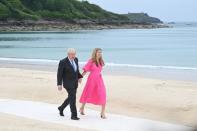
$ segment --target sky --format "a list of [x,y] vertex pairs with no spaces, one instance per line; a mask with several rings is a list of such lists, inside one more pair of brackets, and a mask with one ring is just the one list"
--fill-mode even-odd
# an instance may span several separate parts
[[143,12],[147,13],[151,16],[156,17],[160,19],[165,22],[197,22],[197,0],[86,0],[88,1],[91,3],[92,3],[96,4],[109,11],[111,11],[117,13],[139,12]]

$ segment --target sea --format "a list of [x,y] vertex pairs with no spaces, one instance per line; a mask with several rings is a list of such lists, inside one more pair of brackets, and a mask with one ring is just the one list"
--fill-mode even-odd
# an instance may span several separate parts
[[65,58],[67,48],[75,48],[77,51],[77,56],[80,62],[80,68],[84,65],[91,56],[92,50],[98,47],[103,49],[103,56],[105,63],[104,73],[123,75],[133,75],[141,77],[150,77],[162,79],[170,79],[190,81],[197,81],[197,23],[194,22],[182,23],[173,23],[169,25],[173,27],[171,28],[143,29],[115,29],[93,30],[68,31],[66,32],[0,32],[0,68],[4,65],[21,66],[25,64],[32,65],[33,67],[37,65],[42,65],[42,68],[53,67],[55,72],[59,60]]

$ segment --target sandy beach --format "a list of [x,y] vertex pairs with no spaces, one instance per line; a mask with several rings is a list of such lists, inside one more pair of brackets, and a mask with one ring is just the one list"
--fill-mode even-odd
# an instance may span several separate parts
[[[172,80],[163,80],[131,76],[115,75],[104,75],[104,79],[106,84],[108,97],[107,104],[107,112],[110,113],[120,114],[128,116],[135,117],[143,118],[160,121],[190,126],[195,126],[197,118],[196,116],[197,112],[197,82],[178,81]],[[45,102],[49,103],[60,104],[64,100],[67,95],[66,91],[58,92],[56,85],[56,72],[42,71],[32,70],[28,69],[10,68],[0,68],[0,99],[7,99],[27,100]],[[1,114],[1,121],[10,119],[10,117],[14,117],[13,120],[22,119],[20,118],[4,114]],[[85,83],[86,77],[78,89],[77,98],[78,100]],[[100,107],[92,105],[88,105],[88,108],[96,110],[100,110]],[[77,101],[79,108],[80,103]],[[54,124],[54,128],[58,129]],[[29,122],[34,124],[34,121]],[[28,123],[26,128],[29,128]]]
[[17,117],[19,116],[12,115],[1,113],[0,114],[0,130],[3,131],[35,131],[60,131],[64,130],[75,131],[90,131],[88,130],[82,129],[74,127],[65,126],[65,125],[51,123],[35,120],[30,119],[22,117]]

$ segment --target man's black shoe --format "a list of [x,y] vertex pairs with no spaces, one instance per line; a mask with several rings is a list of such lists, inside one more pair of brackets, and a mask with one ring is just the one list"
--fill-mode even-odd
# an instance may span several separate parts
[[71,117],[72,120],[80,120],[80,118],[76,117]]
[[59,112],[60,116],[64,116],[63,109],[62,111],[60,107],[58,107]]

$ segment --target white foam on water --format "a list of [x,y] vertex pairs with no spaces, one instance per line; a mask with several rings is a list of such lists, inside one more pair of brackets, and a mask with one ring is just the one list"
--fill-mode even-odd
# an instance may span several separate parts
[[[156,65],[146,65],[130,64],[124,64],[120,63],[122,64],[116,63],[106,63],[106,66],[113,67],[123,67],[138,68],[153,69],[166,69],[181,70],[197,70],[197,68],[195,67],[190,67],[176,66],[172,66]],[[27,58],[29,59],[23,58],[6,58],[0,57],[0,61],[6,61],[21,62],[28,62],[32,63],[30,62],[37,63],[45,63],[58,64],[59,60],[42,59],[34,59],[30,58],[32,59]],[[85,62],[79,62],[80,65],[83,65],[87,62],[83,61]]]
[[157,69],[167,69],[182,70],[197,70],[197,68],[193,67],[188,67],[174,66],[164,66],[160,65],[162,66],[150,65],[142,65],[128,64],[122,64],[110,63],[105,64],[108,66],[121,67],[127,67],[142,68]]
[[167,123],[156,121],[151,120],[132,117],[129,117],[121,115],[111,114],[107,114],[108,119],[101,119],[99,115],[100,113],[97,111],[86,109],[86,115],[84,116],[79,116],[81,119],[77,121],[70,120],[70,114],[69,107],[66,108],[64,112],[65,116],[66,117],[60,117],[58,113],[59,113],[57,109],[58,105],[40,102],[28,101],[19,100],[5,99],[0,99],[0,112],[28,118],[36,120],[61,124],[71,126],[77,127],[85,129],[95,129],[101,131],[186,131],[191,130],[191,128],[185,126]]
[[0,60],[3,61],[8,61],[21,62],[35,62],[48,63],[58,63],[58,60],[54,60],[44,59],[34,59],[20,58],[5,58],[1,57]]

